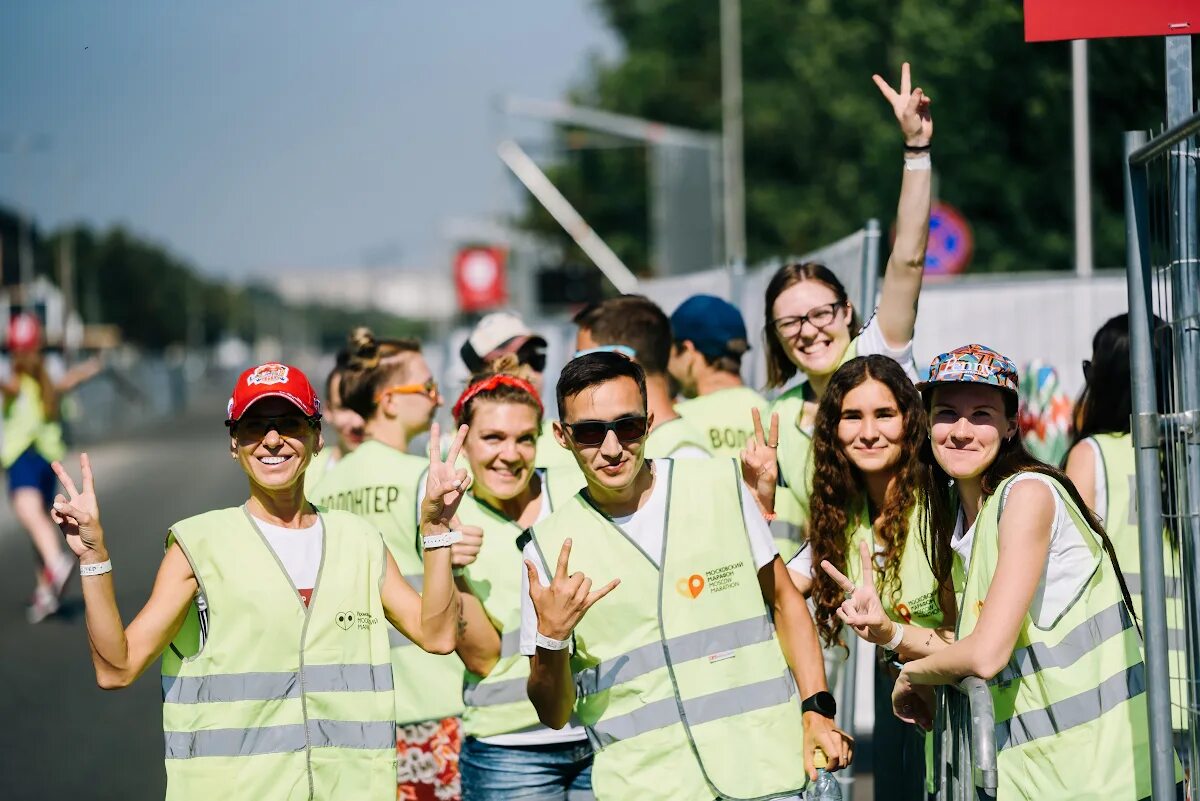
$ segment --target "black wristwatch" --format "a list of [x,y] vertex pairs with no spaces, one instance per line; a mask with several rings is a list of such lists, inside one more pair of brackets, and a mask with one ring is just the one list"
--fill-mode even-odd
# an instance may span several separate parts
[[801,707],[802,712],[814,712],[830,719],[834,719],[836,714],[836,702],[834,696],[830,693],[826,691],[821,691],[803,700]]

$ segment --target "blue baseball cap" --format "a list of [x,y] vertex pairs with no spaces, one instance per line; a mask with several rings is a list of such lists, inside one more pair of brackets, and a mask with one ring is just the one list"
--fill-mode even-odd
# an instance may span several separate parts
[[718,297],[710,295],[696,295],[689,298],[675,310],[670,319],[674,341],[678,342],[686,340],[692,342],[696,349],[707,356],[716,357],[727,355],[740,356],[750,349],[745,323],[739,310],[732,304]]

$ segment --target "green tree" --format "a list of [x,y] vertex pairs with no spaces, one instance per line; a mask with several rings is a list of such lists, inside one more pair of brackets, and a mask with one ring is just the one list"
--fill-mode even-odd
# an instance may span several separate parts
[[[958,207],[972,224],[976,242],[972,271],[1070,268],[1073,248],[1070,55],[1068,43],[1025,44],[1021,6],[1013,0],[742,0],[747,235],[750,260],[803,252],[849,233],[873,215],[889,223],[894,213],[900,174],[900,141],[892,115],[869,78],[876,72],[895,82],[902,60],[912,62],[914,79],[933,99],[938,197]],[[587,78],[569,94],[576,103],[716,132],[720,127],[719,3],[682,0],[598,0],[596,10],[624,47],[614,63],[592,60]],[[1120,149],[1122,130],[1155,127],[1164,119],[1162,39],[1123,39],[1092,42],[1090,65],[1096,263],[1103,267],[1124,263]],[[553,181],[632,269],[648,272],[650,256],[645,152],[641,149],[571,149],[577,138],[567,135],[564,158],[549,171]],[[522,221],[526,227],[566,241],[558,226],[530,199]]]

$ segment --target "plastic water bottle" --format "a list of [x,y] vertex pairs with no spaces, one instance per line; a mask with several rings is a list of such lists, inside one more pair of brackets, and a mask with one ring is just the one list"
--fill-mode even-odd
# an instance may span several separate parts
[[817,778],[804,797],[809,801],[844,801],[840,785],[835,777],[826,769],[828,764],[826,756],[822,750],[818,748],[814,751],[814,765],[817,770]]

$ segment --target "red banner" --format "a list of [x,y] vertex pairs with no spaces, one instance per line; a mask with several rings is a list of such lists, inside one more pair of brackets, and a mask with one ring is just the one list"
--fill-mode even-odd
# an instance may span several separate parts
[[455,259],[454,274],[460,310],[467,313],[484,311],[503,306],[507,303],[506,268],[506,250],[496,247],[473,247],[460,250]]
[[1024,0],[1026,42],[1140,36],[1185,35],[1200,34],[1200,3],[1195,0]]

